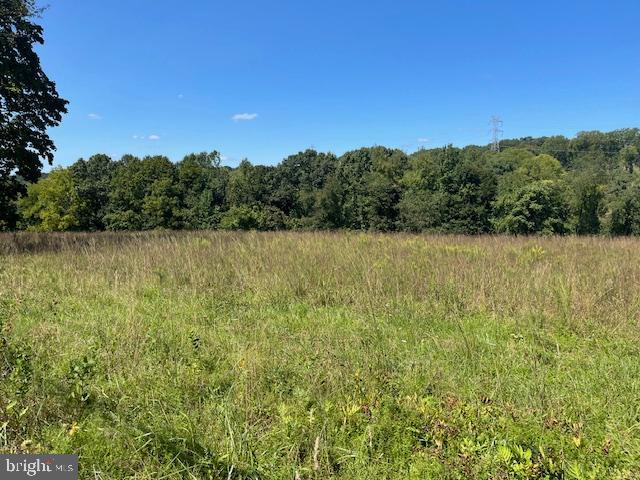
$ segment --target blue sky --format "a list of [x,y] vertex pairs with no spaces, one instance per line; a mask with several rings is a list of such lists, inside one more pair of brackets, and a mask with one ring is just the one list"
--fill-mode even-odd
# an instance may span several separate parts
[[558,134],[573,136],[577,131],[640,126],[640,1],[425,1],[281,0],[275,1],[59,0],[51,2],[41,21],[45,29],[45,46],[39,49],[43,65],[71,106],[61,126],[50,131],[58,147],[54,165],[66,165],[100,151],[118,158],[123,154],[164,154],[177,161],[187,152],[217,149],[223,153],[226,165],[235,165],[245,156],[254,163],[277,164],[283,157],[309,147],[339,153],[362,146],[383,145],[411,151],[424,147],[489,143],[489,117],[501,115],[506,138]]

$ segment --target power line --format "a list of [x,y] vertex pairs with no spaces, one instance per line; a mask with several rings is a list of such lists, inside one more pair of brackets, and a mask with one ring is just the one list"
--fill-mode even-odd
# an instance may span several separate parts
[[492,138],[491,151],[498,152],[500,151],[500,140],[503,133],[503,128],[502,130],[503,123],[502,119],[497,116],[492,116],[490,121]]
[[554,149],[544,148],[540,146],[527,145],[519,146],[513,146],[509,145],[507,148],[521,149],[528,150],[536,150],[540,151],[544,150],[544,152],[563,153],[580,155],[587,154],[596,154],[600,153],[605,154],[619,154],[621,150],[624,146],[620,148],[620,150],[581,150],[559,149]]

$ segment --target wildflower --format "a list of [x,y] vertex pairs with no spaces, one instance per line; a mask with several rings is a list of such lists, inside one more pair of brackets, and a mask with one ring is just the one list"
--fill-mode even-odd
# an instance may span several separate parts
[[79,430],[79,426],[78,426],[77,422],[74,421],[70,427],[68,431],[68,435],[70,436],[74,436]]

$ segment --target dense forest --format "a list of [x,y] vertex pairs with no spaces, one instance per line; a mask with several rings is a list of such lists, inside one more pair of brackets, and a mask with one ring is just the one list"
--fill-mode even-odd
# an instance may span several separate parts
[[253,165],[245,159],[235,168],[221,166],[218,152],[190,154],[176,164],[163,156],[135,157],[127,154],[117,161],[101,154],[77,161],[68,168],[58,168],[27,186],[24,194],[0,218],[2,229],[27,229],[32,231],[186,229],[341,229],[479,234],[486,233],[531,234],[602,234],[621,235],[640,234],[640,130],[635,128],[607,132],[581,132],[572,140],[561,136],[503,140],[500,153],[478,146],[423,149],[411,154],[379,146],[350,151],[341,156],[308,150],[288,157],[276,166]]

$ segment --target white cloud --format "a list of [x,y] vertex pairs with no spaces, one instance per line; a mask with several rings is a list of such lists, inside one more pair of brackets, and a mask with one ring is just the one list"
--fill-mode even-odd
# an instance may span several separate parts
[[229,160],[229,157],[227,155],[221,154],[220,156],[220,160],[223,162],[225,162]]
[[148,136],[144,135],[135,134],[131,137],[135,140],[151,140],[153,141],[160,140],[161,136],[153,134]]
[[241,113],[233,115],[232,119],[237,122],[238,121],[248,121],[256,119],[259,115],[256,113]]
[[92,120],[101,120],[102,118],[102,116],[96,113],[89,113],[88,116],[89,119]]
[[178,94],[177,98],[179,99],[183,99],[184,97],[184,95],[182,94]]
[[421,137],[416,140],[420,143],[427,143],[431,140],[430,139],[425,137]]

